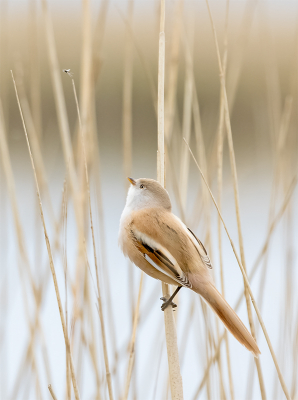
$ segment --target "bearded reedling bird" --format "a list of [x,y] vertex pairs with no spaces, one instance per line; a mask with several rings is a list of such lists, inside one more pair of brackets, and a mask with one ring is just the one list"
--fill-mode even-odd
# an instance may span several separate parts
[[157,181],[150,179],[136,179],[128,178],[131,184],[128,193],[125,207],[121,216],[119,234],[119,244],[124,254],[137,266],[150,276],[172,285],[179,286],[170,298],[162,304],[162,311],[168,306],[176,306],[172,301],[177,292],[183,287],[188,288],[201,295],[236,339],[257,357],[260,351],[254,339],[240,319],[215,287],[210,272],[212,266],[206,250],[201,242],[189,228],[176,216],[171,211],[171,203],[168,193]]

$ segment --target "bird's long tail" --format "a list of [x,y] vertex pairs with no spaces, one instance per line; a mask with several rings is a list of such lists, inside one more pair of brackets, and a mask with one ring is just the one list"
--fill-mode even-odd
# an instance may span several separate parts
[[230,306],[215,287],[209,282],[198,289],[194,288],[192,289],[202,296],[221,320],[227,328],[240,343],[253,353],[254,357],[258,357],[260,351],[255,340],[254,339],[233,309]]

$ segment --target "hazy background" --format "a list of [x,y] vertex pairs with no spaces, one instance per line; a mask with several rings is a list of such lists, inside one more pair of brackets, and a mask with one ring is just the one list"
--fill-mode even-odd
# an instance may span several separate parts
[[[68,189],[67,240],[62,226],[67,221],[61,207],[66,165],[57,116],[46,37],[46,26],[40,2],[0,0],[0,95],[21,227],[16,229],[11,192],[8,188],[2,147],[0,170],[0,399],[50,399],[47,385],[51,383],[58,399],[67,398],[65,346],[40,218],[32,169],[10,73],[14,70],[18,85],[24,84],[23,99],[27,96],[45,168],[47,183],[57,225],[60,229],[55,250],[55,225],[45,184],[42,198],[63,306],[66,298],[63,267],[67,258],[68,307],[70,338],[81,399],[108,399],[100,327],[93,284],[78,245],[78,232],[73,208],[74,194]],[[87,139],[90,144],[88,164],[91,184],[92,207],[113,389],[115,399],[123,397],[128,360],[128,347],[132,330],[132,316],[138,293],[140,271],[125,260],[118,247],[118,224],[125,201],[127,183],[123,163],[123,92],[126,46],[130,42],[132,58],[132,161],[131,176],[156,178],[157,122],[155,113],[157,80],[159,18],[159,1],[134,1],[132,23],[127,26],[127,1],[108,1],[90,3],[92,65],[95,70],[95,53],[100,57],[98,75],[88,79],[91,90]],[[247,268],[250,272],[267,236],[268,226],[280,209],[297,170],[298,7],[295,1],[229,1],[227,88],[238,176],[242,226]],[[167,187],[173,200],[174,210],[202,240],[211,256],[217,287],[221,288],[216,209],[211,203],[207,207],[202,195],[203,187],[198,170],[190,159],[186,204],[180,206],[181,163],[184,156],[185,85],[187,48],[191,48],[194,78],[200,109],[200,122],[210,186],[217,198],[217,150],[220,98],[219,72],[211,26],[205,1],[185,1],[178,15],[181,22],[177,88],[172,134],[168,150]],[[294,191],[270,240],[268,251],[251,283],[288,389],[294,399],[298,397],[297,353],[298,349],[297,285],[297,191]],[[225,345],[221,344],[222,386],[217,362],[212,364],[208,380],[198,397],[194,397],[218,338],[215,320],[210,313],[206,316],[198,295],[184,289],[180,292],[176,314],[179,352],[185,399],[201,398],[206,399],[232,398],[228,377]],[[84,41],[83,5],[78,1],[47,1],[52,20],[79,184],[76,195],[85,197],[84,228],[91,271],[95,275],[88,207],[82,162],[82,147],[78,139],[78,121],[71,80],[61,69],[71,68],[82,108]],[[142,293],[135,351],[135,361],[129,395],[130,399],[170,399],[163,315],[160,310],[161,284],[145,276]],[[258,379],[251,355],[229,333],[234,399],[261,399]],[[228,301],[233,307],[243,289],[243,279],[227,237],[223,231],[223,258],[225,293]],[[233,241],[239,246],[228,147],[224,141],[222,211]],[[284,399],[270,353],[259,324],[255,318],[267,399]],[[166,1],[166,97],[169,90],[170,58],[177,1]],[[210,1],[223,58],[226,2]],[[192,114],[189,132],[191,146],[201,165],[194,119]],[[32,291],[32,280],[40,290],[39,326],[35,326],[36,298]],[[243,301],[238,314],[248,327],[246,305]],[[29,260],[25,263],[18,236],[20,230]],[[33,275],[31,282],[26,264]],[[219,333],[223,332],[223,325],[219,323]]]

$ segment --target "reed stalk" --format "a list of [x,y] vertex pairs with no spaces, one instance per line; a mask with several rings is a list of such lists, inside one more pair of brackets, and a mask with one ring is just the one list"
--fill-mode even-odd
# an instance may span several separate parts
[[[268,230],[267,236],[263,245],[249,275],[249,282],[253,279],[262,260],[268,249],[268,246],[273,233],[277,225],[285,211],[288,205],[292,195],[297,183],[297,173],[290,185],[283,202],[279,210],[276,214]],[[213,357],[209,361],[205,369],[203,377],[194,396],[194,400],[198,397],[208,378],[210,369],[214,362],[216,362],[218,358],[222,341],[226,338],[227,332],[225,331],[220,337],[216,348]],[[237,301],[233,309],[237,312],[244,297],[244,291],[239,296]]]
[[53,400],[57,400],[57,398],[51,385],[50,383],[48,386],[48,389],[50,393]]
[[[18,266],[21,279],[21,284],[24,301],[25,313],[31,335],[24,364],[19,370],[19,374],[16,375],[21,377],[21,371],[23,371],[27,363],[31,362],[34,372],[37,374],[34,348],[35,334],[38,329],[42,335],[42,332],[39,317],[39,312],[41,304],[40,288],[37,286],[36,281],[33,275],[25,242],[25,238],[21,223],[17,202],[17,197],[12,168],[4,126],[4,118],[1,99],[0,100],[0,152],[3,165],[5,178],[7,183],[9,197],[11,203],[18,244],[19,250],[19,257]],[[28,278],[34,299],[36,312],[34,322],[30,321],[29,298],[26,288],[26,282]],[[16,396],[19,389],[19,383],[17,380],[13,392]],[[37,375],[37,385],[39,386],[39,379]]]
[[[220,114],[218,132],[217,162],[217,173],[218,195],[218,204],[221,211],[222,188],[223,172],[223,155],[224,133],[224,95],[221,87],[220,94]],[[228,33],[229,11],[229,0],[227,0],[226,3],[225,28],[224,33],[224,43],[223,66],[223,73],[225,77],[226,75],[228,54]],[[221,227],[221,221],[218,215],[218,245],[219,251],[220,271],[221,291],[224,298],[225,296],[225,290],[223,270],[222,242]],[[232,374],[231,367],[231,361],[229,345],[229,337],[228,335],[225,336],[226,352],[227,362],[229,383],[231,400],[234,400],[234,390]]]
[[[158,112],[158,141],[157,164],[157,179],[162,186],[165,187],[165,150],[164,111],[164,93],[165,71],[165,0],[161,0],[160,19],[159,48],[158,77],[158,104],[157,108]],[[180,369],[176,330],[172,307],[167,307],[164,312],[165,330],[167,348],[170,383],[172,398],[172,400],[183,400],[183,390],[182,379]],[[169,285],[162,283],[163,296],[166,298],[170,298],[170,292]]]
[[123,110],[122,114],[123,146],[123,161],[125,178],[131,176],[132,166],[132,99],[133,77],[133,47],[132,38],[129,32],[129,27],[132,31],[133,16],[134,0],[129,0],[128,5],[125,44],[124,67],[123,90]]
[[[67,186],[67,179],[65,179],[64,183],[62,200],[63,216],[63,228],[64,240],[63,263],[64,274],[65,294],[65,317],[66,333],[69,338],[68,319],[68,286],[67,277],[68,273],[67,254],[67,220],[68,210],[67,205],[68,201]],[[66,396],[67,400],[71,400],[71,381],[69,361],[69,354],[67,346],[66,348]]]
[[102,46],[106,25],[108,9],[109,4],[109,0],[104,0],[100,3],[100,7],[96,24],[94,32],[93,41],[93,64],[92,75],[94,86],[97,83],[100,73],[103,61],[102,58]]
[[[185,73],[184,94],[183,113],[182,134],[186,139],[188,143],[190,141],[192,124],[192,113],[193,93],[194,89],[193,68],[193,64],[192,60],[193,56],[194,30],[194,13],[191,18],[190,26],[189,41],[189,52],[187,46],[186,47],[185,56],[186,60]],[[181,152],[181,158],[180,173],[179,186],[181,195],[181,199],[182,205],[185,211],[187,199],[188,184],[189,170],[189,153],[186,147],[182,145]],[[185,40],[187,40],[186,35],[185,31]]]
[[183,13],[183,0],[177,0],[175,6],[173,27],[171,37],[171,45],[169,61],[167,87],[165,98],[165,135],[167,143],[169,144],[173,135],[174,122],[175,116],[177,91],[179,62],[180,46],[180,41],[181,29]]
[[207,186],[212,199],[215,206],[219,214],[225,230],[231,245],[238,264],[242,273],[244,280],[245,284],[247,285],[247,289],[256,312],[258,319],[263,331],[266,340],[279,378],[281,385],[286,396],[288,400],[290,400],[290,396],[285,383],[281,372],[279,367],[277,359],[264,323],[257,305],[253,294],[245,271],[240,258],[236,250],[236,248],[229,233],[219,208],[210,188],[203,174],[201,169],[194,156],[190,148],[188,143],[185,142],[188,147],[194,161],[204,181]]
[[[224,103],[224,112],[228,141],[233,181],[236,214],[240,252],[241,262],[246,274],[246,264],[244,252],[244,245],[241,225],[240,216],[239,194],[237,174],[231,127],[228,104],[225,82],[225,74],[222,65],[216,31],[208,0],[206,0],[208,10],[213,31],[220,74],[220,80]],[[251,333],[255,340],[256,340],[255,330],[248,290],[244,281],[245,294],[248,317]],[[255,358],[256,367],[257,369],[262,400],[266,400],[266,395],[263,376],[260,361],[259,359]]]
[[29,11],[30,11],[29,24],[30,46],[30,99],[32,114],[32,118],[34,122],[34,126],[38,136],[38,140],[41,141],[42,124],[41,109],[40,77],[40,58],[38,43],[39,34],[38,29],[38,22],[37,5],[35,0],[30,0]]
[[[133,87],[133,44],[131,35],[129,29],[133,30],[133,16],[134,2],[133,0],[129,0],[127,7],[127,22],[125,36],[124,72],[123,81],[123,99],[122,122],[123,152],[123,167],[126,185],[125,186],[127,191],[130,183],[126,178],[132,176],[132,147],[133,139],[132,135],[133,131],[132,126],[132,109]],[[129,286],[129,293],[131,306],[132,324],[134,323],[134,318],[135,300],[134,291],[135,269],[131,262],[128,260],[129,280],[128,278]]]
[[143,281],[144,274],[142,271],[139,286],[138,296],[136,306],[134,313],[133,327],[131,340],[129,348],[129,359],[126,378],[125,389],[123,400],[127,400],[128,398],[129,390],[133,367],[135,356],[135,348],[136,334],[139,321],[139,310],[140,306],[143,283]]
[[[292,96],[286,96],[284,107],[281,117],[280,128],[274,144],[276,157],[275,157],[273,182],[272,187],[269,211],[268,224],[268,229],[272,223],[274,216],[274,212],[276,205],[276,200],[279,187],[283,181],[286,184],[288,174],[284,169],[284,161],[283,159],[285,143],[288,135],[289,125],[292,107]],[[260,309],[262,308],[264,296],[264,288],[268,269],[269,247],[267,247],[262,274],[259,285],[258,302]],[[254,371],[250,370],[250,374],[251,379],[248,380],[247,387],[247,399],[251,398],[253,385]],[[285,310],[290,309],[289,305],[285,306]],[[286,320],[281,324],[286,327]],[[285,245],[289,242],[287,239]],[[285,350],[280,353],[284,354]],[[277,389],[276,387],[275,394]],[[284,313],[283,309],[282,313]]]
[[83,125],[81,119],[79,105],[76,90],[74,79],[72,79],[72,83],[73,89],[77,110],[80,128],[81,139],[83,152],[83,159],[85,175],[87,190],[88,204],[90,221],[92,237],[93,251],[95,267],[96,274],[97,292],[97,299],[98,309],[100,320],[103,345],[104,358],[106,371],[106,376],[108,387],[109,396],[110,400],[113,400],[113,394],[111,378],[107,348],[107,344],[105,327],[105,323],[103,315],[103,311],[101,293],[99,281],[99,275],[95,239],[93,221],[91,202],[90,189],[89,176],[88,171],[86,151],[86,138],[85,138],[87,125]]
[[25,135],[34,176],[38,199],[40,212],[44,233],[47,250],[49,259],[52,276],[55,289],[56,297],[64,336],[65,344],[68,349],[70,357],[70,367],[73,386],[75,396],[76,400],[80,400],[76,377],[70,348],[69,337],[68,339],[66,328],[61,299],[58,285],[52,253],[44,218],[43,209],[41,199],[39,186],[33,158],[30,145],[26,127],[22,111],[18,94],[15,82],[12,71],[11,72],[14,86],[19,109],[21,117]]
[[[45,26],[51,74],[57,113],[59,126],[61,137],[65,163],[68,167],[68,170],[70,187],[74,202],[75,213],[79,235],[81,235],[83,230],[82,223],[82,213],[80,201],[77,190],[78,186],[77,176],[76,174],[69,127],[64,96],[61,79],[61,70],[59,67],[58,58],[56,48],[52,23],[46,0],[42,0],[42,3],[45,21]],[[79,254],[83,250],[79,248]],[[82,243],[80,239],[78,243]]]

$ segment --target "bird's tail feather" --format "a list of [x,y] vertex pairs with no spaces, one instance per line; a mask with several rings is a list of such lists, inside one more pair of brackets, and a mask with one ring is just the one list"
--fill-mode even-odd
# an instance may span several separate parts
[[221,320],[233,336],[244,346],[257,358],[260,353],[259,349],[256,342],[238,316],[235,312],[226,301],[212,283],[208,282],[207,284],[202,287],[198,289],[193,288],[193,290],[202,296]]

